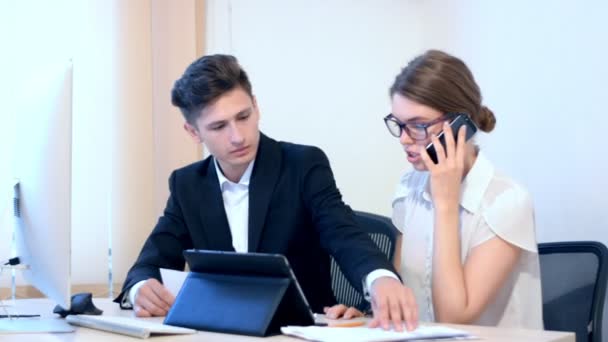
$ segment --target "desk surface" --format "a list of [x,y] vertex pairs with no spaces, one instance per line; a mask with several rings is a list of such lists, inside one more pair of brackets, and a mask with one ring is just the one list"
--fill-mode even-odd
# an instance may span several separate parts
[[[511,329],[463,325],[449,325],[448,326],[467,331],[485,341],[505,342],[517,341],[524,342],[528,341],[543,342],[575,342],[574,333],[520,329]],[[2,342],[7,342],[31,340],[38,342],[55,341],[90,341],[94,342],[119,341],[134,341],[139,340],[131,337],[76,326],[76,333],[56,334],[38,334],[34,335],[20,334],[0,334]],[[150,339],[154,342],[175,341],[218,341],[222,342],[241,341],[266,341],[270,342],[287,341],[302,341],[302,340],[286,336],[277,336],[262,338],[199,331],[197,334],[179,336],[175,335],[167,336],[156,336]],[[54,306],[48,299],[25,299],[16,301],[14,311],[21,313],[51,313]],[[122,310],[109,299],[95,298],[94,302],[96,306],[103,310],[105,315],[133,316],[131,310]],[[161,317],[156,320],[162,321]]]

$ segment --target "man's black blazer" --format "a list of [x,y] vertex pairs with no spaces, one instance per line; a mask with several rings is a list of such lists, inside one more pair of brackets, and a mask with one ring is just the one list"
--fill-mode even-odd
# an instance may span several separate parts
[[[361,292],[363,278],[372,271],[381,268],[394,271],[392,265],[366,234],[356,225],[352,210],[344,204],[337,188],[327,157],[319,148],[276,141],[260,133],[260,141],[249,187],[249,233],[248,247],[250,252],[278,253],[286,256],[314,312],[322,312],[323,306],[336,304],[330,281],[330,254],[334,257],[351,284]],[[135,283],[151,278],[160,279],[159,268],[183,270],[186,263],[181,252],[189,248],[234,251],[231,234],[226,216],[220,187],[213,160],[211,156],[204,160],[174,171],[169,179],[170,195],[164,213],[145,243],[137,261],[128,273],[122,292],[116,300],[118,302]]]

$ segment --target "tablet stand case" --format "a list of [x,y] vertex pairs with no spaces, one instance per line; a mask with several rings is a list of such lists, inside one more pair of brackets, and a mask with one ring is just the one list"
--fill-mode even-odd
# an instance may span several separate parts
[[280,333],[280,327],[287,325],[310,325],[315,323],[305,315],[299,315],[290,298],[296,291],[289,278],[261,276],[257,275],[237,275],[190,272],[164,322],[166,324],[207,331],[258,336],[266,336]]

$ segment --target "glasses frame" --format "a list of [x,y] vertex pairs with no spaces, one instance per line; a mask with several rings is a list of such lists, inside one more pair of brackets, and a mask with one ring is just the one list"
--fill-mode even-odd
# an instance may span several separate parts
[[[398,120],[391,112],[383,119],[388,130],[391,135],[397,138],[400,138],[404,131],[412,139],[416,141],[421,141],[425,140],[429,137],[428,128],[442,121],[450,120],[458,115],[458,113],[449,112],[438,118],[428,122],[420,123],[403,123]],[[410,127],[424,130],[424,138],[416,138],[412,136],[409,126]],[[399,135],[395,135],[389,126],[389,121],[395,123],[399,128]]]

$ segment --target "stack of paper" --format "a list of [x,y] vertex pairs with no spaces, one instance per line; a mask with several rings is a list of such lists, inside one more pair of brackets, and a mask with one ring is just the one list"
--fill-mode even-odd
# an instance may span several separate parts
[[288,335],[315,341],[326,342],[341,341],[364,342],[389,341],[399,341],[419,339],[450,338],[468,338],[473,337],[465,331],[439,326],[419,326],[416,330],[408,332],[407,331],[399,332],[391,330],[384,330],[380,328],[356,327],[348,328],[338,327],[300,326],[287,326],[281,328],[282,333]]

